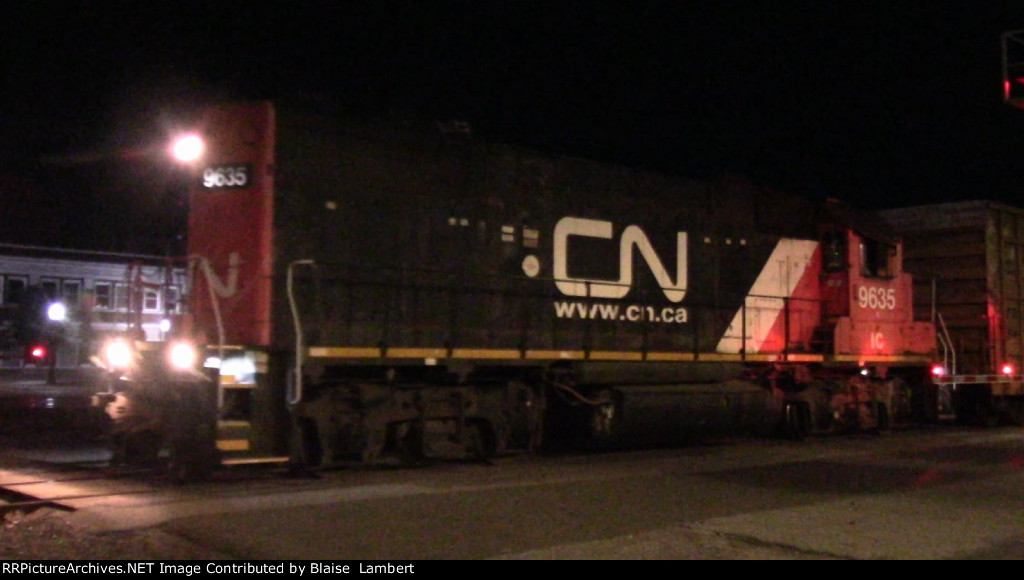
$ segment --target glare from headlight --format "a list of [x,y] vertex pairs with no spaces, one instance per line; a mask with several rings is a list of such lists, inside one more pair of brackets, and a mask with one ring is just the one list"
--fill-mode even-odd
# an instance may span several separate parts
[[185,343],[177,343],[171,346],[170,355],[170,362],[173,368],[180,370],[186,370],[194,367],[198,357],[196,350],[191,344]]
[[130,366],[133,356],[132,348],[128,343],[122,340],[114,340],[106,345],[104,351],[106,362],[109,368],[114,369],[125,369]]

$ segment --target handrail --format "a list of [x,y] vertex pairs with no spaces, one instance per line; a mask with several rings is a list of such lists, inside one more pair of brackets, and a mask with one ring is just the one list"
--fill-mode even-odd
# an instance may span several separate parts
[[295,332],[295,364],[294,391],[288,399],[289,404],[294,405],[301,402],[303,393],[303,376],[302,372],[304,354],[303,335],[300,316],[294,294],[293,282],[295,266],[304,265],[314,266],[316,262],[311,259],[304,259],[291,262],[288,266],[286,283],[287,295]]
[[[951,374],[957,375],[957,361],[956,352],[954,348],[947,328],[941,313],[937,313],[937,317],[942,334],[937,335],[943,343],[944,351],[944,359],[943,364]],[[949,361],[949,356],[951,356],[952,366],[946,366]]]

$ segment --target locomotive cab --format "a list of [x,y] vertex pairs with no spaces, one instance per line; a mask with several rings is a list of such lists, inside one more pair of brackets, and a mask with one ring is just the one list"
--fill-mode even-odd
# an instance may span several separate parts
[[906,362],[901,357],[929,355],[935,351],[936,340],[932,323],[914,321],[911,276],[902,271],[902,246],[897,238],[850,228],[843,232],[829,231],[824,239],[825,258],[822,271],[823,323],[829,348],[824,349],[826,353],[841,357],[863,357],[883,363],[890,361],[894,363]]
[[879,218],[857,212],[831,201],[828,208],[836,218],[821,230],[822,264],[820,278],[822,316],[812,341],[814,351],[823,355],[823,369],[806,399],[810,400],[816,428],[829,431],[868,427],[884,430],[894,422],[904,422],[916,417],[926,405],[921,402],[927,395],[922,365],[936,350],[936,335],[932,323],[914,321],[911,277],[902,269],[902,242]]

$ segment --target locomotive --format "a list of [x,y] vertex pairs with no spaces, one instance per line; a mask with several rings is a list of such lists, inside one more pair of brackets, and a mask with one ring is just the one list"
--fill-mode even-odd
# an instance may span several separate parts
[[392,119],[371,121],[306,105],[248,102],[207,107],[195,116],[193,142],[203,149],[189,167],[189,313],[178,334],[199,347],[200,356],[170,372],[159,357],[140,355],[140,348],[163,353],[165,345],[121,342],[122,363],[109,365],[111,382],[102,398],[126,446],[146,449],[150,457],[169,449],[184,473],[237,462],[286,462],[305,467],[487,457],[510,452],[671,444],[719,434],[747,433],[795,438],[850,429],[886,429],[935,405],[927,371],[937,349],[934,324],[914,319],[910,276],[902,270],[902,243],[885,221],[837,202],[815,202],[760,188],[738,178],[695,180],[658,172],[542,153],[478,139],[465,124],[427,124]]

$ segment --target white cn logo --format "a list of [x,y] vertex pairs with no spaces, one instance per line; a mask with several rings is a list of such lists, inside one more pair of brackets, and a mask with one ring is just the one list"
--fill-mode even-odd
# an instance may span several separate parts
[[236,251],[229,254],[228,277],[226,284],[213,269],[209,261],[205,258],[200,258],[199,265],[205,278],[211,289],[216,295],[222,298],[231,298],[238,292],[238,280],[240,265],[240,256]]
[[635,247],[647,264],[668,300],[677,304],[684,299],[687,286],[687,232],[677,232],[676,277],[674,281],[653,248],[646,234],[638,226],[630,225],[621,232],[619,247],[619,277],[618,281],[574,278],[568,274],[568,253],[569,237],[574,236],[608,239],[613,239],[613,222],[571,217],[565,217],[558,222],[554,231],[554,273],[557,289],[567,296],[618,299],[625,297],[631,289],[633,282],[633,260]]

